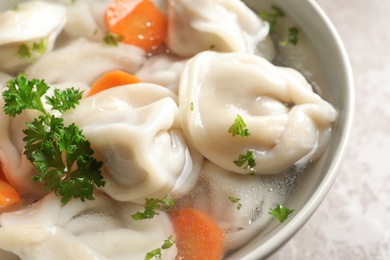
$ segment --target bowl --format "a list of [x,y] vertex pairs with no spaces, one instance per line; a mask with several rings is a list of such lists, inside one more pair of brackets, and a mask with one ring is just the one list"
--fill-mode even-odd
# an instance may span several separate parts
[[310,168],[292,196],[289,198],[288,207],[295,209],[295,214],[281,225],[271,225],[246,245],[226,258],[230,260],[237,259],[263,259],[271,255],[288,241],[305,224],[320,205],[331,188],[337,176],[345,156],[352,126],[354,110],[354,87],[351,66],[344,46],[335,28],[324,12],[314,0],[292,0],[288,1],[280,0],[266,1],[246,0],[246,4],[255,10],[260,10],[272,4],[279,7],[295,22],[308,38],[318,56],[320,64],[327,82],[327,87],[321,89],[322,95],[332,103],[339,112],[339,117],[334,127],[331,139],[326,151]]
[[[302,69],[295,64],[313,65],[320,74],[305,74],[305,71],[300,71],[313,83],[316,90],[338,110],[339,116],[334,126],[330,143],[322,156],[310,166],[295,191],[289,199],[287,206],[295,210],[293,215],[282,224],[275,221],[243,247],[229,254],[226,258],[230,260],[243,259],[263,259],[269,256],[289,240],[298,230],[302,228],[322,202],[335,180],[342,164],[345,155],[352,126],[354,107],[354,93],[351,67],[343,44],[332,23],[314,0],[243,0],[248,6],[257,11],[267,9],[272,5],[280,7],[291,21],[296,24],[303,33],[305,44],[310,45],[312,53],[302,57],[300,51],[296,52],[290,47],[280,50],[280,55],[284,55],[290,59],[285,65],[290,65],[298,70]],[[15,3],[0,2],[0,10],[11,8]],[[324,83],[316,85],[318,81]]]

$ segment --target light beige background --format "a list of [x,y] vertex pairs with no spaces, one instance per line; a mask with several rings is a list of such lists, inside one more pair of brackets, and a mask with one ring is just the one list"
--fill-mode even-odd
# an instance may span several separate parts
[[354,75],[356,96],[356,112],[355,121],[348,153],[338,178],[322,204],[306,225],[281,249],[267,260],[292,260],[296,259],[305,260],[340,260],[350,260],[390,259],[390,0],[317,0],[336,28],[344,43],[350,58]]

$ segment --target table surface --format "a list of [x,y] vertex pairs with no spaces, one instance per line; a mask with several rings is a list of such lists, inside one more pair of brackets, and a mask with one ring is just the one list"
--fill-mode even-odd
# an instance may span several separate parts
[[306,225],[283,247],[267,260],[303,259],[317,260],[328,259],[336,260],[383,259],[390,259],[390,102],[390,0],[384,0],[369,1],[363,0],[316,0],[331,20],[343,41],[350,59],[354,76],[356,97],[356,103],[355,120],[348,152],[338,177],[324,201]]

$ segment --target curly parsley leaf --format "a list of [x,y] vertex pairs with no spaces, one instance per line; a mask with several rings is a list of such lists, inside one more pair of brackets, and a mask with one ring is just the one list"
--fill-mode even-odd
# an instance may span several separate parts
[[243,154],[241,154],[239,155],[237,160],[233,161],[233,162],[236,166],[241,167],[246,170],[250,170],[253,175],[255,171],[254,167],[256,166],[256,162],[254,153],[252,150],[248,150],[245,155]]
[[250,135],[249,131],[250,130],[246,129],[246,125],[243,119],[240,115],[237,114],[237,116],[234,122],[230,128],[228,129],[228,133],[231,133],[233,137],[237,135],[240,135],[241,137],[245,137]]
[[167,194],[165,197],[161,199],[149,198],[145,198],[145,201],[144,212],[138,212],[132,215],[131,215],[134,220],[138,220],[151,219],[156,215],[160,214],[156,211],[169,211],[173,208],[174,204],[174,199],[169,199]]
[[[64,125],[63,118],[59,118],[46,111],[41,100],[50,87],[42,80],[27,80],[26,75],[20,75],[15,79],[7,82],[7,89],[2,93],[5,104],[3,109],[6,114],[14,117],[22,112],[26,109],[38,110],[42,114],[31,122],[26,124],[27,128],[23,131],[25,135],[24,139],[25,143],[25,149],[24,153],[29,160],[36,166],[38,173],[31,178],[35,181],[40,181],[44,183],[44,188],[48,190],[53,190],[57,195],[61,195],[61,201],[65,204],[72,198],[78,198],[84,201],[85,199],[94,200],[93,192],[94,186],[100,187],[105,185],[101,172],[102,162],[96,160],[93,156],[94,152],[88,140],[86,140],[81,131],[74,123],[68,126]],[[46,103],[56,110],[62,113],[67,110],[76,106],[83,93],[73,89],[62,90],[54,90],[54,96],[46,98]]]
[[275,217],[279,220],[280,223],[283,223],[294,211],[294,209],[292,210],[289,209],[284,207],[280,204],[278,204],[276,208],[272,209],[273,208],[268,209],[271,210],[267,213]]

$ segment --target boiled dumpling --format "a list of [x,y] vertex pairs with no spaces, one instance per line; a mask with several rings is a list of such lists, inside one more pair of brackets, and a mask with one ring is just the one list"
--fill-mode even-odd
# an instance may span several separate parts
[[106,182],[102,190],[117,200],[144,203],[145,197],[161,198],[169,193],[174,197],[189,190],[196,182],[202,159],[200,155],[186,145],[185,138],[180,128],[178,118],[177,95],[162,86],[144,83],[140,83],[110,89],[82,100],[76,109],[63,114],[66,122],[74,122],[82,129],[85,136],[91,143],[97,157],[104,162],[103,176]]
[[[259,56],[241,53],[227,53],[205,52],[196,56],[187,62],[182,74],[179,93],[179,106],[183,129],[192,144],[208,159],[222,168],[239,173],[255,173],[260,174],[277,173],[298,162],[304,162],[314,158],[325,148],[330,135],[332,123],[336,120],[338,113],[332,106],[313,91],[310,85],[300,73],[293,69],[277,67]],[[233,136],[228,130],[239,116],[242,118],[251,136]],[[238,166],[234,161],[239,161],[239,157],[250,158],[250,152],[255,159],[255,166],[251,165]]]
[[[32,61],[28,58],[24,58],[18,57],[18,51],[21,45],[24,44],[31,49],[34,44],[39,44],[45,41],[46,46],[42,52],[49,52],[54,46],[55,41],[58,35],[61,31],[66,21],[65,10],[63,6],[51,3],[40,1],[29,1],[17,5],[14,9],[0,13],[0,70],[11,73],[15,73],[21,70]],[[42,53],[32,51],[32,60],[42,55]]]
[[181,56],[189,57],[206,50],[212,50],[224,52],[245,52],[254,53],[257,45],[261,40],[265,39],[269,31],[269,25],[264,22],[246,6],[243,2],[235,0],[201,0],[197,1],[187,0],[170,0],[168,7],[168,27],[166,45],[175,53]]
[[136,76],[143,82],[154,83],[165,87],[171,90],[177,94],[180,79],[180,75],[185,63],[188,59],[183,59],[175,56],[169,55],[161,54],[148,59],[147,61],[140,70],[136,72]]
[[141,66],[145,62],[144,51],[137,47],[130,45],[120,44],[117,46],[110,46],[102,42],[91,42],[81,37],[79,40],[75,41],[64,47],[47,54],[35,63],[26,69],[26,74],[31,78],[44,79],[49,84],[56,84],[68,81],[79,81],[87,84],[91,84],[105,72],[113,70],[122,70],[131,73],[135,73]]
[[[30,207],[16,212],[5,213],[0,216],[0,249],[14,253],[23,259],[84,259],[115,260],[128,259],[130,255],[135,259],[144,259],[148,252],[161,246],[168,237],[174,234],[170,220],[167,214],[163,212],[151,219],[136,221],[130,216],[138,211],[143,211],[143,207],[129,203],[119,203],[102,194],[96,194],[96,200],[83,202],[73,199],[64,206],[61,202],[59,197],[52,193]],[[177,252],[175,245],[170,248],[162,251],[163,259],[174,259]]]

